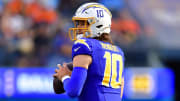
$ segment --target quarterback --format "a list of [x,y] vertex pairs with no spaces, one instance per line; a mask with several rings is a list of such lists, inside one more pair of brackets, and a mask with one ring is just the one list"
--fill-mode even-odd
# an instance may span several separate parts
[[122,50],[118,46],[114,45],[110,36],[111,26],[111,20],[112,16],[110,11],[103,5],[98,3],[93,2],[91,3],[86,3],[80,6],[77,10],[75,14],[72,18],[72,20],[74,23],[74,28],[69,28],[69,35],[70,39],[74,41],[72,48],[72,60],[73,70],[71,71],[68,69],[66,64],[60,65],[58,64],[59,69],[56,69],[54,76],[61,81],[62,81],[65,92],[71,97],[77,97],[79,101],[121,101],[123,92],[124,82],[123,74],[124,62],[124,54]]

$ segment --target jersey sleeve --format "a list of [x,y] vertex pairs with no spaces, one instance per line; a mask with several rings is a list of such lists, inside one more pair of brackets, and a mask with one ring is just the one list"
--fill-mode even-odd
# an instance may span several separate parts
[[80,39],[76,41],[75,41],[72,47],[72,58],[77,55],[84,55],[82,54],[87,55],[93,56],[92,55],[92,46],[89,41],[88,41],[85,39]]

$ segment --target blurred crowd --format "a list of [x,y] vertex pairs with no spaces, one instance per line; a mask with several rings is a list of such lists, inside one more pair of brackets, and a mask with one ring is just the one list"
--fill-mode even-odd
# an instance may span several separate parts
[[[71,21],[73,14],[79,5],[90,0],[0,0],[0,66],[13,67],[35,67],[39,66],[50,67],[55,67],[57,63],[67,62],[71,62],[71,47],[72,43],[68,37],[68,28],[72,27],[73,25]],[[139,36],[142,32],[142,28],[136,20],[131,15],[129,11],[126,7],[124,0],[112,0],[110,3],[110,0],[92,0],[90,1],[100,2],[107,6],[113,14],[112,27],[112,35],[114,42],[122,47],[127,47],[138,40]]]

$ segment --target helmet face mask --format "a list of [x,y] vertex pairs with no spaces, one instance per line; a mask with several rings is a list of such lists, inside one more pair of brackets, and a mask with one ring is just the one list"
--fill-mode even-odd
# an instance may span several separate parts
[[[70,39],[74,41],[75,40],[79,39],[83,37],[89,37],[93,34],[92,33],[90,29],[91,25],[95,23],[95,21],[94,17],[82,18],[77,17],[73,17],[72,20],[74,23],[74,28],[69,28],[69,35]],[[82,25],[84,26],[79,28],[78,26],[80,25],[81,22],[81,26]]]
[[[102,5],[98,3],[87,3],[85,4],[84,4],[78,8],[75,14],[75,16],[73,16],[72,20],[74,23],[74,28],[69,28],[69,36],[71,40],[76,40],[83,37],[91,37],[91,38],[95,37],[99,37],[101,34],[106,33],[110,34],[111,20],[111,14],[109,10],[105,7]],[[84,26],[82,27],[78,27],[79,23],[80,23]],[[84,24],[81,23],[83,22]]]

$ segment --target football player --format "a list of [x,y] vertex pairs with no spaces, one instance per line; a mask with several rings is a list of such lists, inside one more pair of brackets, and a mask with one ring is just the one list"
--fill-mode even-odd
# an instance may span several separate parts
[[55,77],[63,82],[64,89],[67,94],[71,97],[78,97],[78,101],[121,101],[123,90],[124,81],[123,77],[124,59],[124,54],[122,50],[117,46],[115,44],[114,46],[110,36],[111,26],[111,20],[112,16],[110,11],[103,5],[98,3],[86,3],[79,7],[76,12],[72,19],[74,23],[75,27],[69,29],[69,35],[71,40],[75,40],[72,49],[72,60],[73,68],[72,72],[68,69],[66,64],[62,65],[58,64],[59,69],[56,69],[54,76]]

